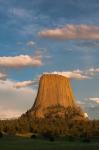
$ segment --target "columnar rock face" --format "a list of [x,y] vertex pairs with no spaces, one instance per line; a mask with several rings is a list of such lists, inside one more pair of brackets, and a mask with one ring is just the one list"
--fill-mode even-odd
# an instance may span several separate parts
[[47,108],[55,106],[60,106],[65,108],[70,107],[74,107],[76,106],[75,101],[71,87],[69,79],[63,76],[56,74],[44,74],[40,79],[39,87],[36,99],[34,104],[30,111],[31,113],[35,114],[36,117],[44,117],[44,112],[45,112]]

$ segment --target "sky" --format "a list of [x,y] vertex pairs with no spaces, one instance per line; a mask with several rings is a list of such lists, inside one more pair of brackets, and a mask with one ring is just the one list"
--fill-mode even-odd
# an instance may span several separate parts
[[0,118],[3,119],[8,118],[17,117],[29,109],[33,105],[37,92],[38,87],[39,79],[42,74],[47,72],[49,73],[60,74],[69,78],[70,78],[71,83],[76,100],[85,112],[87,112],[89,117],[93,119],[99,119],[99,0],[0,0]]

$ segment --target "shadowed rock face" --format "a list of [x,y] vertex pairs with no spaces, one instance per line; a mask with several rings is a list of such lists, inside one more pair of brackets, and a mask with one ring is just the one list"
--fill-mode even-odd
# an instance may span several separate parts
[[35,114],[36,117],[42,117],[44,116],[44,112],[45,112],[47,108],[55,106],[60,106],[65,108],[70,107],[74,107],[76,106],[75,103],[74,97],[72,91],[69,79],[63,76],[54,74],[44,74],[40,79],[39,87],[37,96],[34,104],[30,111],[31,113]]

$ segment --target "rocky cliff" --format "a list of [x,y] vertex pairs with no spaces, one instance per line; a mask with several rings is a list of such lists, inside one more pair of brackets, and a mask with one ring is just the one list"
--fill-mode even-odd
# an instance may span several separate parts
[[36,117],[44,117],[44,115],[48,109],[49,108],[53,108],[57,109],[54,107],[58,106],[65,109],[66,108],[70,107],[73,108],[76,106],[75,102],[75,98],[74,98],[70,83],[69,79],[63,76],[55,74],[46,74],[42,75],[40,79],[38,91],[36,99],[34,104],[30,111],[34,116],[34,113]]

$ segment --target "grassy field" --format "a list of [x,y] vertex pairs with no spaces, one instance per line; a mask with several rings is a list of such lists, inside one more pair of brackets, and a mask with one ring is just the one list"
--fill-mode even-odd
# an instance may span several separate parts
[[56,140],[53,142],[43,139],[33,139],[29,138],[17,137],[6,137],[8,136],[1,138],[0,141],[0,150],[98,150],[99,148],[99,144],[98,140],[97,142],[84,143],[80,141],[72,142],[67,141],[63,140]]

